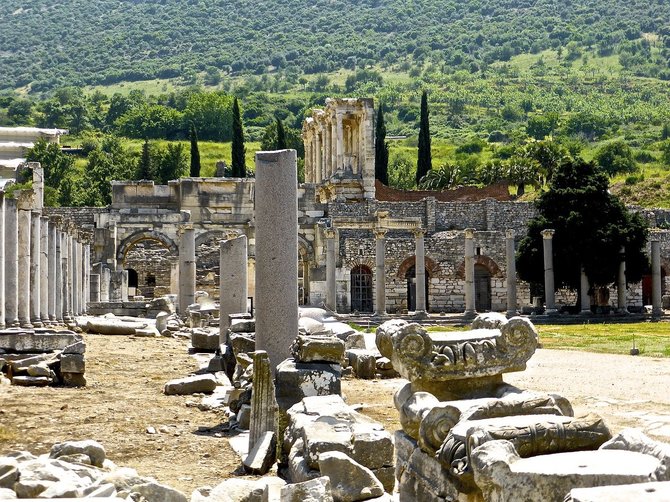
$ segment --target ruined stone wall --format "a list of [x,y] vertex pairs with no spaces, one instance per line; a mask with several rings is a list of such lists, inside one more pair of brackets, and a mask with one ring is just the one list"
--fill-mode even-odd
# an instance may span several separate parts
[[44,207],[43,211],[46,216],[62,216],[65,220],[74,222],[79,228],[90,229],[94,228],[96,215],[107,213],[109,209],[101,207]]
[[133,269],[137,274],[137,288],[134,295],[149,298],[159,297],[170,293],[171,271],[178,261],[178,257],[170,254],[169,250],[156,241],[143,240],[130,249],[123,264],[124,270]]

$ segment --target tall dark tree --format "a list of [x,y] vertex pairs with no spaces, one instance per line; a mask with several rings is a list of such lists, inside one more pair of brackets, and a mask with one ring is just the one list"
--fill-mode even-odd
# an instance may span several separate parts
[[141,156],[139,160],[137,172],[137,178],[140,180],[152,180],[151,169],[151,160],[150,145],[148,139],[145,138],[142,148]]
[[423,91],[421,99],[420,116],[420,126],[418,142],[418,157],[416,175],[416,182],[418,186],[421,179],[432,169],[431,148],[431,141],[429,127],[429,114],[427,100],[427,95],[426,91]]
[[282,121],[277,117],[276,120],[277,135],[276,146],[276,150],[283,150],[288,148],[286,134],[284,126]]
[[237,177],[242,178],[246,177],[245,155],[244,136],[243,128],[238,101],[235,97],[233,104],[233,119],[232,130],[233,134],[232,139],[232,171],[233,177]]
[[189,133],[190,141],[190,177],[200,177],[201,166],[199,150],[198,145],[198,139],[195,125],[192,121],[190,124],[190,135]]
[[375,178],[388,187],[388,169],[389,151],[388,144],[386,141],[386,129],[383,112],[383,107],[381,103],[378,108],[375,135]]
[[608,177],[596,164],[580,159],[576,160],[566,159],[556,170],[551,180],[549,190],[541,195],[535,204],[539,214],[528,222],[528,234],[520,241],[517,259],[519,276],[526,281],[537,284],[543,284],[543,229],[554,229],[553,245],[555,288],[565,287],[579,291],[581,271],[583,267],[592,287],[608,286],[616,281],[621,258],[620,249],[625,248],[626,280],[630,283],[639,282],[648,267],[648,260],[645,252],[648,230],[644,221],[638,214],[630,212],[620,200],[608,191]]

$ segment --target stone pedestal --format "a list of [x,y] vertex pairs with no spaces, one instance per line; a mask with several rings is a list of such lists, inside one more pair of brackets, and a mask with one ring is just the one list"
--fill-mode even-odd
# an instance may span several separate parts
[[256,273],[255,290],[256,316],[256,346],[258,350],[267,350],[273,369],[290,355],[290,346],[298,333],[298,256],[297,233],[298,228],[297,211],[297,177],[296,152],[292,150],[256,153],[255,219],[256,225]]
[[248,250],[247,237],[243,235],[220,243],[220,310],[219,321],[220,325],[219,338],[220,343],[225,343],[227,331],[229,327],[229,315],[247,312],[248,284],[248,273],[247,264]]
[[651,257],[652,279],[652,315],[655,317],[659,317],[663,314],[662,303],[662,286],[661,281],[662,277],[661,272],[660,249],[660,244],[658,236],[652,234],[651,241]]
[[545,305],[546,307],[545,314],[549,315],[558,314],[555,303],[555,290],[553,264],[553,236],[555,232],[553,229],[546,229],[542,231],[543,241],[544,263],[545,300]]
[[4,227],[5,241],[5,255],[4,259],[5,279],[5,325],[8,327],[18,326],[18,221],[17,200],[12,198],[5,198],[5,223]]
[[385,281],[386,277],[385,270],[385,236],[388,230],[384,229],[375,229],[374,231],[376,248],[375,249],[375,311],[374,315],[380,317],[386,315],[386,298]]
[[620,251],[620,261],[617,282],[617,312],[621,314],[628,314],[627,305],[626,271],[625,251],[625,247],[622,247]]
[[418,229],[414,231],[415,241],[415,315],[421,317],[425,315],[427,310],[426,305],[427,304],[426,293],[425,255],[424,236],[424,229]]
[[507,306],[507,316],[512,317],[518,315],[517,306],[516,270],[515,249],[515,234],[514,230],[506,230],[506,269],[507,267],[506,280]]
[[476,317],[475,296],[474,265],[474,237],[475,229],[469,228],[464,230],[465,236],[465,310],[464,315],[467,317]]
[[195,231],[192,225],[182,225],[179,230],[180,239],[179,252],[179,275],[178,306],[179,314],[183,317],[187,316],[188,306],[195,303],[196,275],[195,233]]
[[336,238],[337,234],[335,230],[330,228],[325,230],[327,248],[326,257],[326,307],[333,311],[337,311],[336,280]]

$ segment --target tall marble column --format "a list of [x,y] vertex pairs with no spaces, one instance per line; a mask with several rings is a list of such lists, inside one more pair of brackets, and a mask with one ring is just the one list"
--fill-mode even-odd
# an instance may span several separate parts
[[48,276],[49,230],[49,218],[45,216],[41,216],[39,220],[40,222],[40,300],[39,304],[40,308],[40,317],[43,325],[49,324],[48,305],[49,282],[51,278]]
[[661,282],[662,278],[661,272],[660,249],[660,243],[658,235],[652,234],[651,239],[651,257],[652,279],[652,316],[657,317],[661,316],[663,314],[662,303],[662,286]]
[[0,329],[4,329],[6,327],[5,320],[5,196],[4,191],[0,190]]
[[219,339],[221,344],[227,343],[227,333],[229,326],[229,315],[247,312],[248,286],[248,243],[246,235],[242,235],[235,238],[220,242],[220,296]]
[[626,314],[628,313],[627,306],[627,297],[626,274],[626,261],[625,248],[623,245],[620,250],[620,259],[617,282],[617,313]]
[[474,317],[476,314],[475,291],[474,268],[475,255],[474,244],[475,229],[469,228],[464,230],[465,238],[465,311],[464,313],[465,317]]
[[417,229],[414,231],[415,241],[415,316],[424,316],[426,313],[426,289],[425,256],[424,229]]
[[63,254],[64,238],[63,232],[61,228],[62,220],[58,219],[56,223],[59,227],[56,229],[55,248],[55,284],[54,311],[55,321],[58,323],[64,323],[64,301],[63,297],[64,289],[64,285],[63,264],[64,258]]
[[57,242],[58,230],[56,226],[58,221],[54,216],[49,219],[48,232],[48,245],[47,268],[48,279],[47,286],[48,305],[47,306],[48,316],[50,323],[56,323],[56,304],[57,278],[56,274],[57,246]]
[[336,112],[337,134],[337,164],[335,170],[338,171],[344,169],[344,139],[343,116],[341,113]]
[[195,231],[192,224],[184,224],[179,229],[180,242],[179,249],[179,283],[178,300],[179,313],[182,317],[186,316],[188,311],[188,306],[195,302],[196,277],[196,260],[195,237]]
[[88,304],[91,300],[91,245],[89,240],[83,244],[83,273],[84,279],[83,284],[84,286],[83,291],[82,314],[88,314]]
[[18,216],[17,199],[13,198],[5,198],[5,258],[4,262],[5,270],[5,323],[6,327],[14,327],[19,325],[18,316]]
[[544,268],[545,296],[545,305],[546,307],[545,314],[550,315],[557,313],[555,302],[554,269],[553,271],[553,236],[556,230],[550,229],[546,229],[541,232],[543,237]]
[[31,214],[30,262],[30,318],[34,327],[42,327],[41,312],[40,307],[41,295],[40,286],[41,274],[40,270],[41,266],[41,211],[32,210]]
[[375,240],[375,311],[374,316],[386,316],[385,267],[385,237],[388,229],[378,228],[374,230]]
[[317,173],[321,173],[322,169],[323,152],[322,149],[323,145],[322,144],[321,136],[318,129],[315,132],[315,154],[316,159],[315,168]]
[[580,315],[591,315],[590,298],[588,294],[590,284],[588,277],[583,267],[581,267],[580,282]]
[[18,313],[19,325],[24,328],[31,328],[33,327],[30,321],[31,289],[30,271],[31,267],[31,210],[33,199],[33,194],[31,191],[21,190],[18,196]]
[[331,142],[330,159],[330,163],[326,178],[330,178],[334,173],[337,169],[337,121],[334,115],[331,119]]
[[329,228],[324,231],[326,238],[326,307],[335,312],[337,311],[336,273],[336,238],[337,234],[335,230],[331,228]]
[[506,270],[507,268],[506,279],[507,307],[507,316],[512,317],[518,315],[517,304],[517,294],[516,271],[515,246],[515,231],[510,229],[506,231]]
[[72,266],[72,248],[71,243],[72,239],[66,227],[63,233],[62,246],[61,245],[62,267],[62,295],[63,317],[64,322],[67,323],[73,321],[72,312],[72,298],[71,294],[72,288],[72,276],[71,272]]
[[296,181],[297,161],[295,149],[270,152],[257,152],[255,157],[256,169],[255,217],[256,225],[256,274],[255,293],[256,315],[256,349],[267,351],[273,368],[290,356],[290,347],[298,332],[298,246],[297,185]]
[[80,290],[80,280],[79,276],[80,270],[80,261],[79,250],[78,235],[74,232],[70,239],[70,260],[71,266],[70,271],[72,287],[71,288],[71,307],[72,315],[76,317],[80,314],[79,296]]

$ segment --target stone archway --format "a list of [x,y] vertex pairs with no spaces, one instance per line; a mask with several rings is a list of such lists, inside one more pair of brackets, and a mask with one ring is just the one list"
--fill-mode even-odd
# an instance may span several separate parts
[[164,234],[156,231],[141,231],[131,235],[122,241],[118,247],[116,255],[118,263],[123,263],[129,250],[139,242],[146,240],[155,241],[161,244],[173,255],[178,256],[179,252],[177,244],[170,238]]
[[118,248],[117,255],[118,263],[129,272],[128,296],[141,296],[147,298],[153,298],[172,293],[172,276],[178,262],[178,249],[175,243],[168,237],[163,234],[153,232],[138,232],[125,239]]

